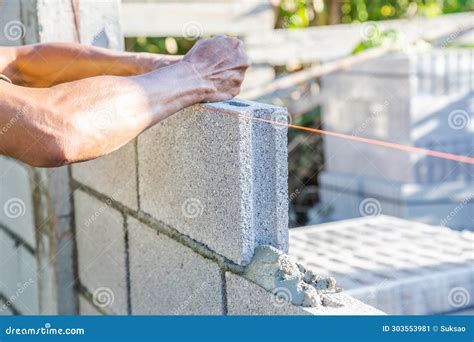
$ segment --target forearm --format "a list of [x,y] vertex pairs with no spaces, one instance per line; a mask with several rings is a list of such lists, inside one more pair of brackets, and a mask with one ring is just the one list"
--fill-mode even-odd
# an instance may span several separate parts
[[49,43],[24,46],[16,48],[2,48],[3,55],[14,59],[9,63],[5,63],[4,73],[11,78],[14,84],[32,87],[49,87],[63,83],[101,75],[128,76],[142,74],[174,63],[180,60],[180,56],[170,56],[121,52],[76,44],[62,43]]
[[96,158],[111,152],[121,147],[147,128],[185,107],[201,101],[211,89],[199,78],[190,65],[183,62],[140,76],[128,77],[102,76],[86,79],[46,89],[26,89],[29,102],[33,104],[26,115],[21,116],[18,124],[13,125],[8,134],[27,137],[27,139],[13,145],[13,139],[9,146],[7,135],[0,136],[0,149],[8,151],[11,156],[36,166],[56,166]]

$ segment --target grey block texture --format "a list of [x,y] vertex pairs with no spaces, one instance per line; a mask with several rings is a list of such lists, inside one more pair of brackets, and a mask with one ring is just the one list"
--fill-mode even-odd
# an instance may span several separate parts
[[134,218],[128,217],[130,261],[132,315],[219,315],[223,314],[222,288],[223,288],[221,272],[217,264],[197,254],[190,249],[151,228],[147,227]]
[[0,292],[10,303],[14,307],[22,314],[31,315],[39,314],[38,287],[38,278],[37,263],[35,257],[26,249],[21,245],[19,245],[8,235],[4,231],[0,230]]
[[[375,178],[368,176],[357,176],[344,173],[326,171],[319,174],[320,196],[322,205],[330,210],[330,220],[338,220],[359,217],[364,215],[364,205],[374,204],[377,213],[416,221],[436,226],[440,225],[459,230],[474,230],[474,183],[457,180],[431,184],[404,183],[392,182],[385,179]],[[314,215],[316,220],[318,215]]]
[[95,160],[77,164],[72,166],[72,174],[74,179],[115,200],[127,206],[132,209],[138,210],[137,187],[137,180],[136,159],[134,142],[130,142],[118,150],[108,155]]
[[0,300],[0,316],[9,316],[14,315],[14,312],[12,310],[10,305],[6,302],[1,299]]
[[[216,252],[239,264],[245,265],[249,262],[256,246],[263,244],[270,245],[286,251],[288,247],[287,226],[288,222],[287,183],[287,112],[284,108],[238,100],[218,103],[192,106],[172,116],[141,135],[138,139],[139,169],[139,189],[141,209],[160,221],[204,244]],[[272,121],[264,122],[257,119]]]
[[334,295],[343,306],[339,307],[328,307],[324,306],[314,307],[305,307],[292,305],[274,295],[258,285],[238,275],[226,271],[227,310],[229,315],[383,315],[384,313],[365,304],[343,293],[339,293]]
[[127,293],[125,236],[124,219],[121,213],[93,197],[79,190],[75,190],[74,196],[76,219],[76,236],[77,242],[79,275],[82,285],[86,287],[88,291],[99,298],[100,294],[104,293],[112,298],[103,308],[107,312],[117,314],[127,314]]
[[86,299],[82,296],[79,296],[79,311],[80,315],[87,316],[99,316],[103,315],[99,310]]
[[322,274],[334,276],[346,293],[389,314],[400,315],[423,315],[442,314],[474,306],[474,277],[473,258],[474,233],[467,231],[460,232],[443,227],[436,227],[387,216],[381,215],[376,217],[367,217],[293,229],[290,231],[291,255],[304,264],[319,270]]
[[7,227],[32,247],[35,247],[35,236],[34,211],[32,189],[32,180],[27,166],[6,157],[0,157],[0,224]]

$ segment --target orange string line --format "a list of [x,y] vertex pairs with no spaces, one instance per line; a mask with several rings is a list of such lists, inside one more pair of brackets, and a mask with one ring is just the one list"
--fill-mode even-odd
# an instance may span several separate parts
[[239,114],[241,117],[253,120],[284,126],[314,133],[326,135],[335,137],[369,144],[403,151],[425,155],[446,159],[469,164],[474,164],[474,158],[466,156],[453,154],[410,146],[398,144],[380,140],[371,139],[345,134],[329,131],[301,126],[279,122],[272,120],[248,116]]

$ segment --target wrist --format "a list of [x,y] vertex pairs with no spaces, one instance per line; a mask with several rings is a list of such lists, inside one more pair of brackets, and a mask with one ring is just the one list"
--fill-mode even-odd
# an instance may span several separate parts
[[182,60],[175,64],[184,71],[186,72],[187,78],[191,85],[192,84],[195,89],[195,94],[198,100],[197,102],[202,102],[207,101],[211,94],[215,93],[216,91],[214,84],[210,81],[204,78],[193,63],[185,60]]
[[158,69],[169,66],[178,62],[182,59],[183,56],[169,55],[161,55],[149,53],[135,53],[136,64],[137,64],[140,73],[146,73],[151,72]]

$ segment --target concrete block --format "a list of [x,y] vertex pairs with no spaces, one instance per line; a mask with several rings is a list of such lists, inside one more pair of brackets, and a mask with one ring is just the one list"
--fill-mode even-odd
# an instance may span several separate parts
[[32,315],[38,314],[39,310],[38,283],[38,276],[37,263],[35,257],[27,250],[22,246],[17,246],[15,242],[4,232],[0,229],[0,292],[10,303],[14,307],[23,314]]
[[79,276],[81,282],[96,299],[99,304],[105,311],[116,314],[127,314],[127,292],[126,269],[125,235],[124,220],[122,214],[104,203],[77,189],[74,194],[76,225],[76,230]]
[[132,311],[134,315],[223,315],[222,290],[222,281],[221,272],[217,264],[197,254],[190,249],[130,217],[128,217],[131,289]]
[[82,296],[79,296],[79,314],[83,316],[99,316],[104,315],[86,299]]
[[[440,183],[426,184],[400,183],[372,177],[354,176],[350,174],[326,171],[319,175],[320,193],[322,206],[330,208],[330,219],[345,219],[363,216],[375,216],[381,214],[410,219],[428,224],[446,226],[458,230],[474,230],[472,222],[472,213],[474,209],[474,188],[472,183],[457,180]],[[370,212],[370,208],[375,209],[375,212]]]
[[32,195],[32,180],[26,166],[12,159],[5,157],[0,157],[0,223],[7,227],[32,247],[35,247],[35,238],[34,209]]
[[72,174],[74,179],[115,200],[127,206],[132,209],[138,210],[137,187],[136,160],[134,142],[130,142],[119,150],[101,158],[83,163],[76,164],[72,166]]
[[341,307],[330,307],[324,306],[316,307],[305,307],[292,305],[274,295],[258,285],[238,275],[226,271],[227,306],[229,315],[380,315],[384,313],[373,308],[343,293],[334,294],[342,305]]
[[[468,49],[434,49],[410,53],[395,53],[359,64],[347,70],[331,74],[322,79],[322,88],[325,101],[323,108],[322,119],[324,128],[331,131],[372,139],[376,139],[428,149],[463,155],[469,155],[473,143],[472,128],[468,123],[474,120],[474,114],[472,110],[474,53]],[[327,170],[337,172],[377,177],[396,182],[421,183],[441,181],[455,177],[472,179],[472,173],[469,166],[431,157],[333,137],[325,137],[324,141]]]
[[382,215],[375,217],[368,217],[294,229],[290,231],[291,255],[299,261],[317,269],[326,274],[332,274],[348,295],[352,296],[389,314],[402,315],[419,315],[440,314],[473,306],[471,295],[474,290],[474,277],[472,247],[474,240],[474,233],[468,231],[460,232],[442,227],[435,227]]
[[[198,241],[203,243],[213,250],[239,264],[249,263],[256,245],[266,244],[287,251],[287,145],[287,115],[283,108],[237,100],[227,102],[193,106],[174,115],[138,137],[139,171],[139,186],[141,209],[159,220]],[[257,121],[260,119],[279,123]]]
[[10,305],[6,302],[0,299],[0,316],[10,316],[15,314],[13,312]]

